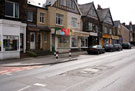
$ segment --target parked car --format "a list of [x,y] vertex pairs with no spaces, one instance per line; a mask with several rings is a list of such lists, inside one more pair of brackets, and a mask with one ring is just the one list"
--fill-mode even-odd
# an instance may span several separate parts
[[104,47],[102,48],[104,48],[106,52],[110,52],[114,51],[114,46],[111,44],[106,44],[102,46]]
[[119,44],[113,44],[114,50],[115,51],[121,51],[123,49],[121,45]]
[[124,43],[122,45],[123,50],[124,49],[131,49],[131,44],[128,42]]
[[92,45],[94,46],[89,46],[87,50],[88,54],[90,54],[97,53],[95,54],[105,53],[104,47],[103,49],[101,45]]

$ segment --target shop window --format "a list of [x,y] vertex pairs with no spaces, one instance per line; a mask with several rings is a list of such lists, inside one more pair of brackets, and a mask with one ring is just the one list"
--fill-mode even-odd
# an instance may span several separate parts
[[78,40],[76,36],[72,36],[72,47],[78,47]]
[[86,37],[81,37],[81,47],[87,47],[88,45],[88,38]]
[[73,27],[77,27],[77,18],[72,17],[72,25]]
[[69,39],[70,41],[70,37],[68,36],[58,36],[58,47],[61,48],[69,48],[70,46],[69,47],[70,44]]
[[61,25],[63,25],[63,15],[59,14],[56,14],[56,24]]
[[40,13],[40,22],[43,23],[44,23],[44,16],[45,14],[44,13]]
[[6,51],[17,51],[19,48],[19,37],[17,36],[3,36],[3,50]]
[[20,4],[9,1],[6,1],[5,4],[5,14],[7,17],[18,18],[19,18],[19,5]]
[[27,13],[27,21],[28,21],[32,22],[33,20],[33,12],[29,11]]
[[92,23],[89,22],[88,25],[88,30],[91,31],[93,30]]

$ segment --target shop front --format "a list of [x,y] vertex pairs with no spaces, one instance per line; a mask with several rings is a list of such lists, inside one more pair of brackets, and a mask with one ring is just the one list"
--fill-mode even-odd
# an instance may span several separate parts
[[90,46],[94,45],[98,45],[99,44],[99,40],[98,35],[99,34],[92,32],[91,31],[88,39],[88,45]]
[[101,45],[103,46],[105,44],[111,44],[111,35],[103,34],[101,40]]
[[88,41],[89,33],[85,32],[78,31],[72,30],[71,43],[71,49],[74,50],[79,50],[88,48]]
[[54,51],[52,52],[57,51],[61,53],[64,52],[69,52],[71,50],[70,47],[70,42],[71,30],[70,29],[62,28],[52,28],[51,31],[51,51]]
[[115,44],[119,43],[120,38],[118,37],[120,36],[113,36],[112,34],[112,44]]
[[26,49],[26,24],[19,22],[9,20],[5,20],[1,19],[0,22],[0,60],[4,59],[19,58],[20,58],[20,52],[21,52],[25,53]]

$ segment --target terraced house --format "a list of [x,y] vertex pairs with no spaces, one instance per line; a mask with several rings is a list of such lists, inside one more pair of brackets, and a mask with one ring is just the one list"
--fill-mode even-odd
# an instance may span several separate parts
[[79,7],[82,13],[83,28],[83,31],[88,33],[89,34],[88,39],[88,45],[90,46],[99,44],[99,37],[101,36],[98,35],[100,31],[98,30],[100,30],[99,26],[100,28],[99,23],[99,18],[95,7],[93,2],[91,3],[90,3],[79,5]]
[[16,58],[20,58],[20,52],[25,53],[26,49],[26,25],[25,21],[26,17],[26,10],[25,12],[27,4],[26,0],[21,1],[19,0],[0,0],[0,59]]
[[114,23],[112,18],[111,13],[109,8],[104,8],[104,9],[100,7],[102,6],[98,5],[98,9],[97,10],[100,21],[100,30],[102,33],[102,37],[99,39],[100,43],[102,46],[107,43],[109,44],[114,43],[111,41],[116,40],[118,39],[114,37],[112,37],[114,30]]

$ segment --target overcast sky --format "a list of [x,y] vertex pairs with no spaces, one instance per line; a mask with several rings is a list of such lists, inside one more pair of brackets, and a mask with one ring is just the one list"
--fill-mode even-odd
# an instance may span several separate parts
[[93,1],[97,9],[97,5],[100,4],[102,8],[110,8],[113,19],[114,20],[120,20],[122,24],[124,22],[127,24],[129,24],[129,21],[132,21],[133,24],[135,24],[135,0],[78,0],[79,4],[84,4],[85,3],[92,2]]

